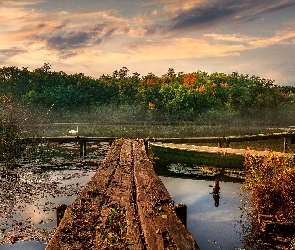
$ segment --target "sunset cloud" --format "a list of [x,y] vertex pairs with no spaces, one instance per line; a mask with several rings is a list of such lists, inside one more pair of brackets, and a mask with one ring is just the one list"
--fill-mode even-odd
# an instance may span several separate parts
[[[192,71],[196,69],[190,65],[192,61],[207,63],[208,70],[212,70],[212,65],[219,62],[219,58],[223,58],[221,69],[231,71],[235,67],[241,69],[245,73],[252,73],[257,74],[266,72],[264,66],[252,68],[251,62],[236,64],[244,59],[264,62],[260,65],[269,64],[269,68],[273,68],[270,62],[281,60],[281,71],[273,75],[282,77],[284,71],[285,79],[278,79],[284,83],[293,84],[293,77],[290,72],[294,73],[291,55],[295,56],[294,48],[295,34],[294,29],[295,19],[293,14],[295,10],[295,3],[291,0],[271,1],[253,0],[246,1],[226,0],[155,0],[139,1],[131,0],[126,4],[113,0],[102,2],[87,0],[83,2],[76,0],[53,1],[43,0],[27,0],[13,1],[8,0],[0,2],[0,65],[29,66],[35,68],[48,61],[55,68],[59,70],[68,70],[72,72],[84,70],[90,75],[98,76],[109,71],[111,67],[130,66],[137,66],[143,70],[142,74],[153,71],[161,75],[160,68],[168,68],[172,65],[178,65]],[[290,47],[285,59],[275,52],[282,47],[284,52]]]

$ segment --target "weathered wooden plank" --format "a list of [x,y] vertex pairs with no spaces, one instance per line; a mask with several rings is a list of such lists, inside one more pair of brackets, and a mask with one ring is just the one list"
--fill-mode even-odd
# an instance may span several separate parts
[[[213,147],[203,146],[198,146],[186,144],[162,143],[158,143],[150,142],[149,145],[154,155],[157,156],[179,162],[191,163],[210,166],[232,168],[238,168],[242,169],[245,157],[247,154],[261,156],[267,155],[270,151],[262,151],[242,149],[226,148]],[[280,156],[285,156],[287,155],[292,156],[292,154],[283,153],[279,152],[274,152]]]
[[119,164],[113,177],[110,184],[110,188],[106,191],[106,196],[110,197],[109,202],[105,205],[108,207],[115,206],[119,207],[123,209],[125,213],[124,215],[126,220],[127,226],[127,233],[126,237],[128,240],[128,247],[130,250],[134,249],[135,250],[144,248],[143,240],[141,236],[139,222],[137,216],[136,209],[136,205],[134,200],[133,183],[133,163],[132,144],[132,140],[124,140],[121,150],[120,155],[120,159]]
[[[226,140],[232,142],[253,141],[262,140],[290,138],[294,138],[294,133],[274,133],[270,134],[246,135],[238,136],[216,137],[190,137],[178,138],[180,137],[174,138],[147,138],[146,140],[153,142],[161,142],[184,143],[226,143]],[[57,142],[61,143],[72,142],[81,142],[79,141],[88,142],[113,141],[117,138],[114,137],[98,137],[76,136],[57,136],[55,137],[34,137],[20,138],[20,142],[25,144],[33,142]]]
[[117,167],[120,156],[120,152],[121,146],[120,142],[117,142],[112,145],[106,158],[109,159],[101,164],[96,173],[77,197],[71,206],[68,207],[61,222],[54,235],[47,245],[46,249],[54,250],[57,249],[95,249],[98,243],[94,240],[101,234],[99,229],[101,223],[102,207],[106,200],[105,193],[109,186],[112,177]]
[[274,133],[273,134],[269,134],[247,135],[238,136],[216,137],[188,137],[182,138],[176,137],[178,138],[147,138],[146,140],[150,141],[150,142],[181,143],[226,143],[226,141],[231,142],[255,141],[260,140],[265,140],[289,138],[294,138],[294,133]]
[[146,248],[151,250],[158,249],[198,249],[196,242],[186,228],[177,217],[176,213],[173,206],[173,202],[168,192],[159,178],[154,171],[152,163],[149,160],[145,152],[143,142],[137,141],[134,144],[134,175],[135,179],[138,211],[142,229],[146,244]]
[[185,227],[177,217],[173,206],[171,197],[158,176],[154,173],[153,166],[146,154],[143,140],[135,140],[121,139],[114,142],[107,156],[91,180],[84,188],[70,207],[68,207],[62,220],[53,237],[47,245],[47,250],[58,249],[129,249],[133,250],[150,249],[198,249],[196,242]]

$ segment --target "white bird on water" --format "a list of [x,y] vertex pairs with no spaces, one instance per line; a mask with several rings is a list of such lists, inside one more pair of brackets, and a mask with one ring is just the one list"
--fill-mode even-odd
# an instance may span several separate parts
[[77,135],[78,133],[78,127],[77,125],[77,130],[71,130],[70,129],[69,134],[73,135]]

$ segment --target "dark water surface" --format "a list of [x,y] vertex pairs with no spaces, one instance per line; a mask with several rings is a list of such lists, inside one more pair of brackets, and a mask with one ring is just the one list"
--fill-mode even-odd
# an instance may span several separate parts
[[2,176],[0,176],[0,188],[1,194],[0,201],[0,250],[10,249],[37,250],[45,249],[47,240],[52,236],[56,228],[56,206],[63,204],[70,205],[80,191],[89,181],[96,171],[99,162],[103,160],[109,148],[109,143],[89,144],[87,149],[88,155],[82,158],[79,157],[79,145],[73,143],[65,145],[59,145],[56,147],[50,148],[50,152],[45,152],[49,155],[55,155],[55,151],[61,155],[54,157],[48,162],[38,159],[32,160],[28,163],[17,169],[18,178]]
[[197,243],[201,250],[226,249],[232,249],[243,248],[240,237],[234,229],[239,227],[238,221],[239,221],[241,215],[239,190],[242,184],[229,182],[220,182],[220,193],[219,206],[216,207],[211,193],[213,188],[208,186],[213,184],[212,180],[186,179],[174,177],[168,177],[160,176],[160,177],[175,203],[175,204],[182,203],[186,204],[187,208],[187,227],[197,242]]
[[[61,204],[70,205],[82,188],[94,174],[97,166],[85,166],[85,160],[98,159],[103,160],[109,148],[108,143],[96,145],[89,145],[87,159],[79,159],[79,153],[77,145],[64,145],[62,149],[56,148],[53,153],[56,151],[60,152],[64,151],[67,156],[61,154],[55,162],[66,161],[67,165],[58,169],[44,168],[46,165],[38,161],[27,168],[23,168],[17,181],[13,180],[9,181],[0,178],[1,195],[5,194],[7,204],[2,203],[0,208],[0,250],[22,249],[37,250],[45,249],[47,239],[51,237],[56,227],[56,205]],[[239,193],[241,184],[225,177],[220,178],[220,196],[218,207],[211,194],[214,177],[208,172],[206,177],[199,178],[191,177],[178,164],[176,168],[181,170],[172,177],[161,173],[160,177],[176,204],[181,202],[186,204],[188,210],[187,227],[197,242],[201,250],[228,249],[236,249],[244,247],[235,229],[240,230],[238,221],[241,214],[241,206]],[[216,174],[216,170],[212,171]]]
[[[201,250],[205,250],[224,249],[228,250],[233,249],[243,249],[244,245],[242,242],[242,224],[244,227],[247,223],[242,215],[242,208],[245,197],[241,188],[245,177],[243,171],[205,166],[200,166],[189,164],[174,163],[162,160],[155,160],[155,169],[169,193],[175,204],[184,203],[187,207],[187,227],[190,232],[196,241]],[[219,180],[220,190],[219,195],[213,195],[213,186],[215,178]]]
[[7,244],[7,245],[0,246],[0,249],[3,250],[37,250],[44,250],[47,244],[43,243],[31,241],[27,241],[29,242],[19,242],[15,243],[12,245]]

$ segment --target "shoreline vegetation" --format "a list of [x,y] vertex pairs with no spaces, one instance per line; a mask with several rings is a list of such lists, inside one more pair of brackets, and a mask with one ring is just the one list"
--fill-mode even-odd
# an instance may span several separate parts
[[269,152],[267,156],[251,155],[246,156],[244,164],[246,175],[245,183],[243,185],[244,190],[248,191],[250,195],[249,203],[244,203],[244,212],[248,219],[251,225],[244,227],[248,229],[245,233],[244,242],[246,249],[270,249],[275,246],[279,249],[294,249],[295,237],[295,214],[294,210],[295,198],[295,178],[294,157],[286,156],[279,156],[274,152]]
[[114,71],[112,75],[103,75],[97,79],[87,76],[82,73],[70,74],[52,71],[50,64],[46,63],[41,67],[31,71],[24,67],[20,68],[13,66],[0,68],[0,94],[3,101],[10,105],[23,131],[27,131],[30,126],[41,126],[45,124],[70,123],[90,123],[112,125],[138,125],[151,126],[155,125],[180,126],[203,126],[230,128],[252,128],[287,127],[295,124],[295,87],[275,85],[273,80],[235,73],[228,74],[215,72],[211,74],[200,71],[190,73],[176,72],[170,67],[167,73],[160,77],[150,73],[145,76],[141,76],[137,72],[130,74],[126,67]]

